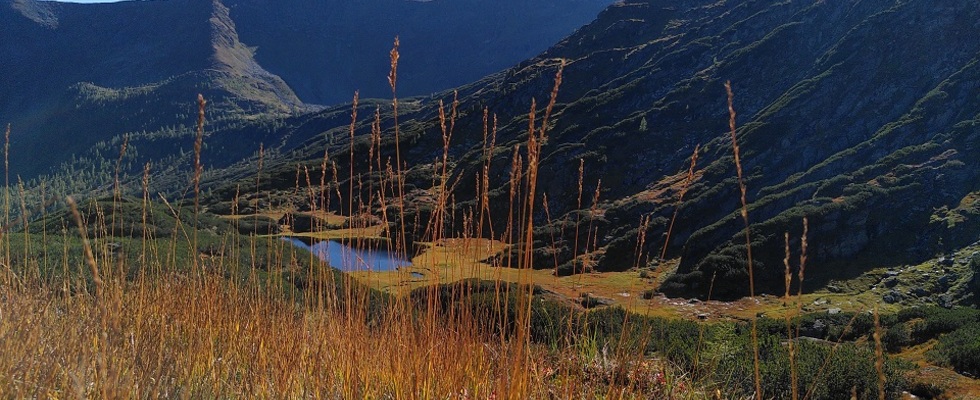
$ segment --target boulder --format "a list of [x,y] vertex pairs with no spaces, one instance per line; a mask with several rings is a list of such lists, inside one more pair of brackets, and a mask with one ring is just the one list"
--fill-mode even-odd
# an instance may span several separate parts
[[601,297],[596,296],[589,293],[583,293],[580,299],[580,303],[582,307],[588,309],[603,306],[609,306],[614,304],[613,300]]
[[903,300],[904,296],[900,293],[894,290],[893,290],[883,295],[883,301],[888,304],[893,304],[901,302]]
[[828,330],[828,326],[824,321],[820,319],[815,319],[811,324],[805,324],[800,327],[800,337],[808,337],[822,339],[827,336]]
[[936,303],[940,306],[944,308],[949,309],[954,306],[953,296],[949,294],[938,295]]

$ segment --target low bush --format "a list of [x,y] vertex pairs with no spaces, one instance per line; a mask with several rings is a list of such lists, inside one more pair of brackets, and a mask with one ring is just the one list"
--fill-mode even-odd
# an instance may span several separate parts
[[280,224],[273,218],[261,216],[248,216],[242,218],[237,221],[238,225],[238,232],[243,235],[268,235],[277,234],[281,232]]
[[897,314],[898,321],[906,323],[920,320],[921,322],[912,326],[911,337],[914,343],[922,343],[943,334],[952,332],[968,324],[980,321],[980,310],[965,307],[949,309],[933,306],[904,309]]
[[[878,377],[875,365],[876,360],[873,345],[858,345],[851,343],[843,343],[836,347],[825,343],[806,340],[796,340],[797,389],[800,396],[812,399],[835,399],[846,398],[854,389],[858,399],[878,399]],[[760,335],[760,368],[764,398],[790,398],[792,392],[791,369],[788,347],[785,341],[774,335]],[[721,363],[720,371],[731,371],[732,383],[746,393],[752,393],[754,388],[752,355],[748,337],[742,334],[739,347]],[[903,374],[912,367],[899,359],[886,358],[885,364],[886,384],[886,398],[897,398],[907,384]]]
[[932,360],[938,363],[952,368],[959,372],[975,377],[980,376],[980,322],[972,322],[941,337],[938,344],[929,355]]

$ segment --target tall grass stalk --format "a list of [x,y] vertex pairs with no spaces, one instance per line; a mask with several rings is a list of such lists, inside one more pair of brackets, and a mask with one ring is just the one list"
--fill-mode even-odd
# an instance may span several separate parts
[[[787,345],[789,357],[791,380],[791,394],[793,400],[798,400],[797,373],[795,354],[795,339],[799,336],[794,336],[792,327],[791,316],[788,310],[784,316],[787,332]],[[788,307],[790,299],[790,293],[792,281],[792,275],[790,261],[791,253],[789,239],[789,232],[784,233],[785,247],[785,256],[783,260],[785,268],[784,277],[785,282],[784,305]]]
[[667,251],[673,229],[685,196],[695,178],[695,171],[700,149],[700,143],[695,148],[690,159],[690,166],[683,184],[680,190],[674,212],[667,230],[664,244],[660,256],[659,260],[661,264],[665,261]]
[[10,137],[11,131],[11,125],[7,124],[4,137],[4,157],[5,175],[4,198],[4,232],[0,233],[3,235],[2,239],[3,253],[3,263],[9,267],[11,265],[10,242],[9,230],[11,225],[10,222],[10,193],[9,162]]
[[873,312],[874,322],[874,330],[872,335],[875,343],[875,368],[877,373],[878,395],[879,400],[885,400],[886,396],[885,388],[886,384],[886,377],[884,369],[884,354],[882,342],[882,330],[879,315],[878,305],[875,305]]
[[193,183],[194,207],[193,248],[194,253],[193,262],[195,273],[201,273],[198,253],[198,240],[200,205],[200,182],[203,170],[201,162],[201,154],[203,146],[206,101],[200,93],[197,98],[198,109],[196,134],[194,144],[194,160]]
[[[754,278],[750,228],[746,195],[747,190],[743,174],[739,147],[736,135],[736,114],[733,102],[734,96],[730,82],[726,82],[725,87],[727,94],[729,118],[729,127],[740,192],[741,206],[741,214],[745,227],[745,236],[747,256],[747,265],[749,280],[750,300],[755,302],[755,282]],[[755,391],[757,400],[763,398],[761,382],[759,349],[757,324],[758,317],[753,313],[751,335],[753,351]]]
[[[802,302],[803,286],[807,257],[807,253],[809,226],[808,217],[804,216],[802,220],[803,230],[800,239],[800,251],[798,275],[798,288],[796,300],[796,304],[795,317],[802,315]],[[793,400],[798,399],[798,372],[794,339],[800,338],[800,325],[796,326],[795,336],[788,324],[788,339],[790,340],[789,353],[791,373],[791,380]],[[786,272],[788,275],[786,279],[787,283],[786,298],[788,302],[790,290],[788,285],[791,281],[791,272],[789,269],[789,261],[790,255],[788,238],[788,232],[786,238],[786,257],[785,261],[787,268]]]
[[90,269],[95,291],[96,299],[101,301],[102,297],[103,287],[104,283],[101,276],[99,266],[92,249],[88,236],[86,225],[83,221],[80,213],[78,209],[77,204],[73,198],[69,197],[65,199],[70,208],[81,237],[85,261]]

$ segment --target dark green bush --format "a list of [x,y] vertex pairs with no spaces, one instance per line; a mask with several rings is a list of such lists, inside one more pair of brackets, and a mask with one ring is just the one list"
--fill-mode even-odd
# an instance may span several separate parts
[[531,287],[510,283],[466,279],[455,283],[415,289],[409,295],[412,302],[419,313],[433,303],[444,317],[462,312],[471,313],[477,321],[486,321],[481,328],[488,334],[510,336],[516,331],[521,313],[527,306],[528,294],[532,294],[531,303],[530,333],[532,341],[554,347],[568,336],[570,320],[577,320],[578,311],[547,296],[542,296],[543,291],[537,286]]
[[975,377],[980,375],[980,322],[973,322],[941,337],[937,345],[930,354],[931,358],[939,363],[953,368],[959,372],[965,373]]
[[268,235],[280,233],[281,229],[279,223],[273,218],[262,216],[247,216],[237,220],[239,233],[245,235]]
[[326,220],[315,215],[308,213],[293,212],[286,214],[278,220],[278,225],[283,225],[290,226],[292,231],[296,233],[301,233],[312,232],[329,229],[339,229],[343,226],[329,224]]
[[910,394],[921,398],[932,399],[939,398],[943,393],[943,389],[931,382],[914,382],[909,389]]
[[[796,361],[798,376],[798,391],[802,395],[812,390],[811,399],[835,399],[848,398],[854,387],[859,399],[878,399],[878,378],[875,366],[876,358],[873,347],[844,343],[836,348],[825,343],[802,339],[796,341]],[[790,398],[792,387],[788,347],[785,341],[773,335],[760,335],[760,366],[764,398]],[[735,386],[746,394],[754,392],[753,366],[750,342],[746,335],[741,335],[739,351],[734,352],[721,363],[719,371],[729,372]],[[897,398],[907,384],[902,373],[911,367],[898,359],[886,359],[885,365],[887,398]]]
[[900,351],[902,347],[908,346],[914,343],[912,339],[912,331],[909,326],[913,322],[904,322],[902,323],[898,323],[888,328],[882,340],[885,347],[889,352],[895,352]]
[[933,306],[919,307],[901,310],[897,315],[898,322],[922,321],[918,324],[910,325],[910,332],[913,343],[922,343],[945,333],[953,332],[963,326],[980,320],[980,311],[972,308],[959,308],[949,309]]

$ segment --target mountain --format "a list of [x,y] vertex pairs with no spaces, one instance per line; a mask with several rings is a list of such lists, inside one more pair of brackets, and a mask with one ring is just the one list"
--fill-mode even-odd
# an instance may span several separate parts
[[[77,4],[30,0],[1,0],[0,13],[0,121],[12,123],[11,172],[28,180],[83,153],[94,145],[125,133],[184,131],[196,114],[195,96],[201,92],[210,100],[209,118],[215,125],[259,118],[276,118],[321,108],[315,105],[349,101],[355,90],[363,88],[362,96],[386,96],[389,92],[384,72],[388,67],[388,51],[395,36],[403,35],[405,66],[400,92],[409,95],[426,94],[484,76],[534,55],[594,18],[610,0],[511,0],[496,2],[441,0],[423,2],[406,0],[341,1],[195,0],[131,1],[107,4]],[[519,18],[503,18],[516,13]]]
[[[470,211],[484,161],[482,116],[485,107],[498,116],[500,128],[489,174],[495,227],[505,226],[511,155],[523,154],[532,97],[544,104],[561,60],[567,62],[541,159],[538,193],[548,193],[550,218],[537,206],[536,266],[569,274],[582,269],[573,256],[587,253],[597,272],[633,268],[641,221],[646,219],[644,253],[655,266],[672,216],[680,208],[667,248],[667,257],[680,263],[660,289],[670,295],[709,297],[729,299],[748,295],[745,236],[728,121],[725,81],[732,81],[742,165],[745,176],[757,292],[783,293],[784,232],[790,233],[794,264],[798,257],[804,217],[809,218],[806,290],[824,287],[834,280],[849,279],[873,269],[922,262],[968,246],[980,239],[980,43],[973,34],[980,26],[980,11],[972,1],[870,0],[850,2],[686,1],[632,0],[610,5],[596,20],[538,56],[512,68],[458,88],[459,116],[449,150],[458,213]],[[305,164],[315,182],[325,150],[340,167],[338,180],[347,180],[349,105],[288,120],[274,135],[288,138],[280,158],[268,159],[264,189],[288,192]],[[400,113],[400,156],[408,167],[408,191],[422,194],[433,187],[432,162],[442,154],[437,102],[452,103],[453,93],[445,92],[404,101]],[[361,104],[362,121],[380,108],[384,134],[383,157],[395,157],[390,103]],[[678,199],[694,148],[701,144],[694,180],[680,205]],[[585,165],[583,209],[577,206],[579,162]],[[230,199],[234,187],[215,183],[214,197]],[[430,212],[421,200],[408,205],[409,215]],[[358,151],[366,150],[366,136],[353,142]],[[593,208],[591,192],[598,186],[600,202]],[[370,131],[366,120],[356,128],[361,136]],[[575,237],[577,222],[592,229]],[[352,162],[367,171],[363,154]]]
[[356,89],[362,98],[386,98],[392,95],[386,79],[390,65],[388,52],[396,35],[400,37],[402,55],[398,91],[403,96],[424,95],[468,83],[534,56],[589,22],[614,0],[512,0],[494,1],[472,0],[369,0],[354,1],[289,0],[224,0],[237,24],[242,40],[255,48],[255,56],[259,63],[284,79],[305,102],[316,104],[337,104],[350,101]]

